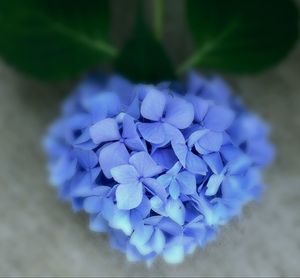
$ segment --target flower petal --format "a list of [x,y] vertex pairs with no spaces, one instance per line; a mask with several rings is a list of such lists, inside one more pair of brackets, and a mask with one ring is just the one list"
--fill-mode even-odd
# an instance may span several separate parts
[[140,139],[142,138],[137,137],[135,138],[124,139],[126,140],[124,141],[126,146],[130,149],[134,151],[144,151],[146,150],[146,146],[144,142]]
[[159,197],[162,201],[165,201],[167,194],[165,188],[156,180],[152,178],[145,178],[143,182],[147,189],[155,196],[155,195]]
[[206,128],[210,129],[217,132],[221,132],[227,129],[232,123],[234,118],[234,114],[233,111],[228,108],[221,106],[213,106],[209,108],[209,109],[204,120],[204,124]]
[[222,160],[222,159],[219,153],[212,153],[203,156],[204,161],[206,162],[214,174],[220,174],[224,167]]
[[91,213],[97,213],[101,211],[102,205],[101,200],[102,198],[98,196],[92,196],[85,198],[83,203],[83,207],[86,212]]
[[188,149],[186,145],[184,144],[172,143],[172,147],[175,153],[181,164],[185,167],[186,165],[186,160],[188,152]]
[[205,191],[205,195],[207,196],[211,196],[216,194],[219,189],[220,186],[224,178],[224,176],[222,175],[217,175],[213,174],[209,179],[208,183],[207,184],[207,190]]
[[165,218],[162,218],[158,224],[157,224],[159,228],[163,231],[172,235],[181,235],[182,233],[182,226],[172,220],[168,217],[163,217]]
[[165,94],[155,89],[156,88],[149,87],[148,89],[149,91],[142,102],[141,107],[141,113],[143,117],[149,120],[155,121],[159,121],[163,114],[165,107],[167,98],[166,98]]
[[141,246],[147,243],[151,237],[153,232],[153,227],[148,225],[144,225],[142,224],[137,227],[132,234],[130,239],[130,243],[137,247],[140,246]]
[[159,123],[138,123],[138,129],[145,140],[151,143],[158,144],[160,144],[164,142],[166,138],[165,130],[163,126],[163,124],[158,122]]
[[200,123],[202,122],[204,118],[207,113],[209,106],[209,101],[196,97],[192,99],[192,102],[194,106],[195,116],[195,120]]
[[138,135],[136,128],[136,125],[133,118],[130,116],[125,114],[124,118],[123,119],[123,126],[122,137],[125,138],[136,138]]
[[140,214],[142,217],[143,218],[147,217],[150,212],[151,208],[150,200],[144,195],[141,203],[136,209],[136,210],[141,213]]
[[169,169],[177,162],[177,158],[174,152],[171,148],[162,148],[155,150],[155,151],[151,156],[156,163],[161,166],[165,168],[165,169]]
[[143,198],[143,187],[142,183],[138,183],[134,184],[120,184],[117,188],[116,193],[117,207],[122,210],[129,210],[138,207],[141,202]]
[[165,121],[170,124],[180,129],[183,129],[188,127],[192,122],[194,118],[194,112],[193,105],[185,100],[181,98],[177,97],[175,97],[168,101],[166,108],[166,112]]
[[170,195],[174,200],[178,199],[178,198],[180,195],[180,186],[176,179],[173,179],[170,184],[169,188],[168,188]]
[[193,173],[203,175],[205,175],[207,171],[207,167],[206,165],[200,157],[196,155],[191,152],[188,152],[186,162],[186,169]]
[[116,143],[109,144],[105,146],[100,150],[99,157],[99,162],[104,174],[107,178],[111,178],[112,176],[110,170],[115,167],[123,164],[127,164],[129,159],[129,154],[125,146],[119,142],[114,142]]
[[51,183],[57,186],[65,182],[70,179],[75,175],[77,167],[77,161],[76,159],[72,159],[68,156],[66,155],[59,158],[59,160],[55,163],[57,164],[50,165],[51,169],[51,175],[50,180],[51,178]]
[[162,175],[160,175],[157,179],[157,180],[161,186],[163,186],[165,188],[169,186],[173,178],[172,175],[166,174]]
[[105,142],[112,141],[120,139],[119,127],[115,119],[110,118],[106,118],[106,119],[100,121],[90,127],[90,135],[94,143],[99,144]]
[[183,171],[178,174],[176,178],[180,185],[180,189],[181,193],[186,194],[188,195],[193,194],[196,192],[196,180],[195,175],[187,171]]
[[112,168],[111,170],[111,174],[115,181],[119,183],[131,183],[133,184],[137,182],[138,180],[138,176],[139,176],[136,170],[132,165],[125,164]]
[[98,232],[104,232],[106,231],[108,226],[106,221],[101,214],[96,214],[95,216],[91,216],[89,223],[89,227],[91,231]]
[[81,166],[86,169],[90,169],[96,166],[98,162],[98,157],[94,151],[76,149],[75,152],[77,158],[80,165]]
[[150,200],[151,208],[154,212],[158,213],[160,216],[161,218],[161,215],[165,215],[164,208],[163,209],[164,203],[158,196],[153,196]]
[[182,245],[176,244],[166,249],[163,253],[163,257],[166,262],[172,264],[176,264],[182,262],[184,257],[184,249]]
[[138,152],[131,156],[128,163],[132,164],[140,175],[145,178],[152,177],[162,172],[163,169],[158,165],[155,162],[147,152]]
[[113,228],[115,229],[119,229],[123,231],[125,235],[129,236],[132,232],[132,227],[130,222],[130,218],[129,211],[124,210],[120,210],[116,209],[115,211],[114,209],[114,213],[109,221],[109,225]]
[[182,133],[178,128],[171,125],[172,124],[164,123],[163,126],[165,131],[166,137],[164,144],[166,144],[170,142],[171,141],[175,143],[180,143],[184,144],[185,143],[185,139]]
[[149,242],[150,245],[154,251],[158,254],[160,254],[163,250],[165,246],[166,240],[164,234],[160,229],[156,228]]
[[207,129],[200,129],[195,131],[189,136],[187,143],[188,142],[188,147],[193,147],[198,140],[210,131]]
[[[219,151],[221,146],[223,142],[223,134],[220,132],[216,132],[210,131],[202,136],[197,142],[197,143],[200,147],[208,152],[215,152]],[[201,151],[198,153],[202,153]]]
[[167,173],[171,175],[171,176],[175,176],[179,173],[182,168],[182,165],[178,160],[173,166]]
[[185,208],[183,204],[180,200],[175,200],[171,199],[167,202],[166,209],[167,215],[174,221],[180,225],[183,225],[185,220]]

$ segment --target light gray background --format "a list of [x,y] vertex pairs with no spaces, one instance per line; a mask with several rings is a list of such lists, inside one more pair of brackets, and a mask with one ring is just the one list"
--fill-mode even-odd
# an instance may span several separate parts
[[[68,205],[58,201],[55,192],[47,183],[47,174],[45,170],[45,160],[40,144],[41,138],[47,126],[57,115],[59,102],[67,93],[72,84],[47,85],[33,81],[18,74],[2,62],[0,64],[0,275],[5,276],[296,276],[300,275],[300,49],[299,45],[279,67],[255,77],[230,77],[230,81],[251,108],[261,114],[273,127],[273,140],[277,147],[277,161],[266,173],[266,181],[269,185],[260,203],[248,206],[240,219],[233,220],[230,225],[223,228],[218,240],[203,250],[199,250],[178,266],[170,266],[158,260],[150,269],[142,264],[129,264],[123,255],[111,250],[105,236],[91,233],[87,227],[87,218],[83,215],[73,214]],[[180,1],[176,1],[178,7],[168,12],[170,17],[174,17],[180,8]],[[123,8],[114,10],[115,17],[119,17]],[[167,27],[167,34],[175,34],[174,29]]]

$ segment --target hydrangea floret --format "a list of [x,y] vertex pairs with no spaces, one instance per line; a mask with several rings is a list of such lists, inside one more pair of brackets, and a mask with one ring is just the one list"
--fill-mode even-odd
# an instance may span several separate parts
[[238,215],[245,204],[259,197],[263,187],[261,175],[263,168],[271,162],[274,151],[268,140],[269,128],[259,117],[248,111],[239,98],[235,97],[225,82],[217,77],[205,78],[191,71],[185,83],[165,82],[156,85],[134,84],[119,76],[104,78],[93,75],[83,80],[68,99],[63,104],[61,116],[50,128],[44,142],[49,161],[50,182],[56,187],[60,197],[70,202],[75,211],[83,210],[90,216],[90,230],[107,233],[113,247],[125,253],[130,261],[142,261],[151,262],[160,255],[169,263],[180,263],[186,254],[192,253],[196,247],[203,247],[216,236],[221,225],[226,224],[233,216]]

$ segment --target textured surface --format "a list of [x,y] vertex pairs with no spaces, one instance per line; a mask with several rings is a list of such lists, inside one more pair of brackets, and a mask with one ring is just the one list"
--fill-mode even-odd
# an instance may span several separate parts
[[87,218],[83,215],[74,215],[68,205],[59,202],[53,189],[47,185],[47,177],[44,165],[44,157],[40,144],[41,137],[49,123],[55,118],[59,103],[68,90],[70,84],[48,86],[27,80],[14,72],[0,62],[0,241],[0,276],[296,276],[300,275],[300,155],[299,139],[300,135],[300,47],[298,47],[285,62],[271,71],[256,77],[231,78],[232,83],[244,98],[245,102],[273,125],[273,140],[277,147],[277,162],[267,171],[266,180],[269,185],[260,203],[255,205],[248,206],[242,218],[234,220],[229,226],[223,228],[219,239],[203,251],[199,250],[182,264],[177,266],[169,266],[162,262],[157,262],[150,268],[140,264],[129,264],[123,255],[111,250],[104,236],[93,234],[87,230]]

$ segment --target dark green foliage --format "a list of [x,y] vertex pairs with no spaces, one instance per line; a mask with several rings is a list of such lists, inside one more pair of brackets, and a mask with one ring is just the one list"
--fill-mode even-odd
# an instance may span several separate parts
[[297,9],[291,0],[186,0],[186,17],[190,27],[197,49],[194,55],[181,67],[181,72],[187,69],[191,66],[196,66],[236,73],[254,73],[269,68],[281,60],[290,50],[296,41],[298,36],[298,16]]

